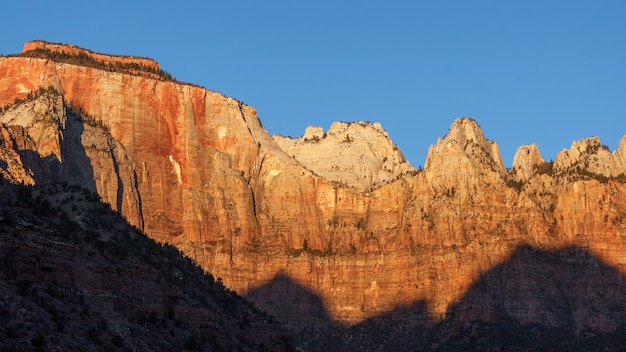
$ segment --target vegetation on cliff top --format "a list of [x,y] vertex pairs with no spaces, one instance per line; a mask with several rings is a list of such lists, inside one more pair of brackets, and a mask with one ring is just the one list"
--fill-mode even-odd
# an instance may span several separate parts
[[54,51],[42,48],[37,48],[15,55],[16,56],[23,57],[44,58],[59,62],[95,68],[108,71],[125,73],[139,75],[143,73],[147,73],[149,77],[156,78],[167,81],[178,82],[170,73],[164,70],[133,62],[125,63],[117,61],[105,62],[97,59],[83,52],[76,54],[60,51]]

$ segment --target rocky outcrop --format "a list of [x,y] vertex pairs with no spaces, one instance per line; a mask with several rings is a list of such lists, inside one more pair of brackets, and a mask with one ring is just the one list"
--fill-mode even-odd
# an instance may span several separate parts
[[24,102],[7,109],[0,116],[0,122],[9,127],[3,139],[2,144],[7,153],[16,154],[6,163],[17,163],[23,171],[23,176],[13,171],[6,174],[26,184],[47,184],[65,182],[80,185],[92,191],[97,191],[105,202],[110,203],[113,208],[123,213],[138,227],[143,228],[142,210],[140,206],[140,197],[135,188],[128,186],[136,183],[135,167],[129,159],[124,147],[112,137],[108,130],[91,117],[83,117],[67,105],[62,95],[53,88],[37,90]]
[[432,164],[436,155],[440,156],[444,153],[444,149],[455,149],[461,152],[466,156],[475,164],[479,164],[490,167],[493,170],[502,174],[506,171],[498,147],[496,143],[485,138],[481,128],[474,119],[465,117],[455,120],[444,138],[438,140],[436,145],[431,146],[426,159]]
[[[37,173],[47,175],[44,179],[65,179],[95,190],[134,225],[141,227],[157,241],[172,243],[231,288],[256,300],[261,308],[290,321],[318,321],[324,324],[354,324],[384,313],[417,324],[441,323],[479,278],[507,261],[522,246],[553,252],[569,246],[585,249],[572,255],[572,263],[583,261],[588,253],[623,275],[626,263],[626,187],[623,179],[626,138],[615,153],[608,152],[594,139],[579,142],[552,163],[545,163],[534,146],[525,146],[518,151],[512,171],[505,168],[496,143],[487,139],[474,119],[455,119],[447,134],[429,149],[423,172],[411,168],[379,125],[366,123],[335,123],[325,134],[321,128],[308,128],[303,136],[295,139],[266,134],[253,108],[203,88],[126,72],[114,72],[41,58],[4,56],[0,61],[0,107],[42,87],[53,86],[62,96],[65,124],[59,124],[48,139],[40,139],[38,120],[15,112],[30,113],[28,100],[3,111],[3,157],[10,158],[33,150],[39,155],[54,155],[61,167],[48,173],[16,171],[19,162],[7,160],[3,172],[17,181],[29,177],[38,184]],[[518,322],[545,324],[531,300],[512,315]],[[493,321],[491,308],[480,309],[481,300],[476,297],[470,319]],[[529,271],[527,281],[507,281],[511,292],[525,290],[524,284],[537,279],[529,272],[543,270],[536,265],[523,270]],[[615,307],[618,318],[602,324],[602,331],[618,328],[626,314],[625,307]],[[579,314],[572,318],[575,326],[600,329]],[[594,294],[608,288],[601,282],[580,294]],[[84,169],[80,178],[62,170]],[[302,287],[306,295],[298,295],[289,290]],[[58,156],[54,142],[62,135]],[[12,129],[22,129],[20,138]]]
[[383,184],[398,178],[405,173],[415,173],[416,171],[406,160],[379,123],[358,122],[354,123],[334,122],[326,133],[321,127],[308,126],[304,135],[296,139],[276,135],[272,137],[283,151],[294,158],[303,166],[323,178],[362,191],[374,186]]
[[470,193],[475,191],[474,187],[476,183],[494,184],[501,183],[506,171],[496,143],[485,138],[481,129],[474,119],[468,118],[462,118],[454,121],[445,137],[438,140],[436,144],[430,147],[427,156],[425,165],[426,177],[434,192],[447,194],[459,192],[463,199],[468,199]]
[[514,157],[512,167],[515,179],[524,182],[528,180],[537,173],[537,168],[546,162],[540,154],[536,144],[530,144],[519,147]]
[[617,151],[610,152],[607,146],[602,145],[598,137],[593,137],[573,142],[569,150],[561,150],[557,155],[554,165],[555,171],[559,171],[566,172],[570,170],[582,171],[607,177],[614,177],[626,174],[626,156],[625,152],[626,140],[626,134],[620,141]]

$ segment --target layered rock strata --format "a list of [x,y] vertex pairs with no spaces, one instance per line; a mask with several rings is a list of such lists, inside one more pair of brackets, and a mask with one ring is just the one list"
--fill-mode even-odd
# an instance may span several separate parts
[[[305,322],[353,324],[385,312],[396,312],[405,319],[430,323],[440,321],[485,273],[495,266],[504,265],[520,245],[548,251],[578,246],[622,274],[626,273],[626,188],[625,183],[626,135],[617,151],[610,153],[592,139],[578,142],[547,166],[536,147],[522,147],[516,155],[513,172],[505,168],[496,143],[486,139],[476,121],[466,118],[455,120],[447,134],[429,149],[424,171],[416,172],[402,157],[377,123],[336,123],[325,135],[321,129],[310,128],[298,139],[267,135],[253,108],[204,88],[138,75],[108,71],[40,58],[4,57],[0,59],[0,107],[39,88],[51,86],[61,94],[49,101],[31,100],[10,107],[2,112],[2,157],[6,159],[2,172],[16,181],[41,182],[64,179],[97,190],[101,197],[156,240],[172,243],[237,292],[246,294],[264,309],[286,319]],[[577,326],[593,330],[617,329],[622,320],[586,320],[583,309],[573,306],[570,313]],[[545,323],[537,305],[509,308],[511,320]],[[59,169],[20,168],[19,159],[30,151],[41,160],[53,155]],[[43,124],[26,108],[34,103],[36,109],[56,109],[55,126]],[[475,304],[471,314],[457,319],[491,319],[492,305]],[[606,288],[600,284],[580,294],[594,294]],[[309,295],[292,295],[294,286],[304,288]],[[81,110],[95,122],[88,124],[74,110]],[[626,306],[615,307],[620,317],[626,317]],[[535,280],[532,272],[542,267],[528,269],[529,280]],[[584,260],[584,256],[573,255],[572,261]],[[333,149],[343,152],[339,156],[330,154]],[[81,177],[72,173],[80,167]]]

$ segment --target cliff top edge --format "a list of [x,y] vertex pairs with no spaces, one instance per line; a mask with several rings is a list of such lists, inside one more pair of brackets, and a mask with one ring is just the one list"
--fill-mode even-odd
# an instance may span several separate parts
[[95,52],[75,45],[70,44],[49,42],[37,39],[32,41],[26,42],[20,54],[24,55],[30,52],[45,51],[53,53],[66,54],[74,56],[84,55],[94,60],[111,64],[135,64],[147,67],[152,70],[159,71],[160,67],[159,63],[152,59],[144,57],[127,55],[115,55]]

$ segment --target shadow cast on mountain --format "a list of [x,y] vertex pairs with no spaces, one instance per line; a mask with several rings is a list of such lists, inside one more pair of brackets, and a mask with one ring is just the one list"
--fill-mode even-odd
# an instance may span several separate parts
[[[460,301],[446,311],[446,319],[439,327],[440,341],[447,341],[452,337],[450,348],[475,346],[477,341],[489,346],[518,346],[528,350],[543,350],[547,349],[570,350],[619,350],[625,347],[624,332],[626,313],[626,277],[612,266],[608,265],[585,249],[573,246],[554,251],[547,251],[527,246],[519,246],[507,261],[493,268],[472,285]],[[460,335],[474,342],[473,346],[459,344]],[[480,323],[474,327],[474,322]]]
[[[616,269],[604,263],[585,249],[573,246],[556,251],[548,251],[520,245],[507,261],[494,267],[475,282],[458,302],[449,308],[443,321],[438,322],[431,319],[424,301],[418,301],[408,306],[400,307],[347,328],[332,321],[319,298],[314,293],[298,284],[282,273],[269,283],[250,292],[246,297],[257,302],[275,299],[276,311],[271,313],[284,320],[300,313],[304,316],[312,310],[322,312],[320,319],[328,319],[325,325],[332,328],[316,334],[307,333],[306,319],[295,320],[301,331],[298,335],[309,350],[339,351],[344,350],[418,351],[487,350],[575,350],[608,351],[623,350],[626,346],[626,277]],[[323,327],[318,321],[313,326]]]
[[93,192],[96,192],[96,187],[93,169],[89,158],[82,143],[82,137],[85,130],[84,126],[83,117],[69,107],[67,107],[67,119],[64,127],[61,131],[62,135],[60,142],[60,148],[61,160],[55,155],[48,155],[43,157],[37,152],[27,149],[17,149],[16,151],[20,156],[22,162],[25,168],[30,171],[36,184],[43,185],[43,184],[64,183],[79,185]]
[[245,294],[245,298],[255,303],[257,306],[265,308],[269,313],[280,320],[294,323],[299,326],[311,325],[317,328],[327,329],[335,324],[331,318],[321,298],[316,295],[313,291],[299,284],[293,279],[283,272],[279,272],[271,281],[250,291]]

